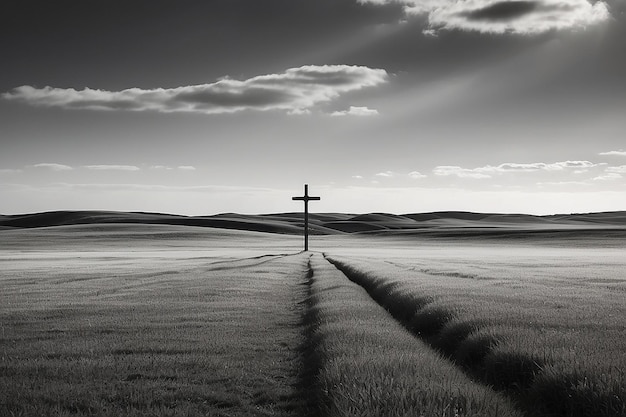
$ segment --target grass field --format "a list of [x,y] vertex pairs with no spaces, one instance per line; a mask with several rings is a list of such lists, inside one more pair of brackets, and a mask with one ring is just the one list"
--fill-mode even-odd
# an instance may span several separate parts
[[[2,250],[0,281],[0,416],[99,415],[103,416],[300,415],[303,404],[297,390],[300,361],[298,352],[304,341],[300,326],[303,289],[297,284],[305,279],[306,264],[303,256],[260,256],[253,250],[228,250],[228,241],[213,248],[198,249],[184,240],[194,238],[193,234],[180,236],[153,238],[155,230],[149,228],[120,241],[104,239],[99,245],[83,243],[91,241],[88,233],[75,240],[75,231],[39,232],[38,240],[24,238],[30,247]],[[221,237],[206,235],[210,242]],[[228,237],[235,242],[240,233]],[[107,228],[108,233],[121,233]]]
[[332,256],[328,256],[348,277],[364,287],[375,301],[384,307],[413,334],[441,353],[474,378],[506,394],[530,415],[613,416],[626,415],[626,267],[622,247],[583,248],[483,247],[461,247],[437,254],[433,251],[417,259],[406,258],[384,259]]
[[505,243],[488,240],[422,240],[404,237],[322,236],[312,238],[311,249],[319,253],[300,253],[300,239],[295,236],[181,226],[109,224],[0,231],[0,415],[13,416],[342,416],[413,415],[435,416],[626,416],[624,388],[626,384],[626,264],[624,240],[545,240],[519,239]]

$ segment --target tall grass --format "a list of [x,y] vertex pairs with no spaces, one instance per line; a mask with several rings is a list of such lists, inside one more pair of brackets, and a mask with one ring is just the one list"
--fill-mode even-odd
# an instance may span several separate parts
[[[485,279],[458,271],[450,273],[428,273],[369,260],[356,260],[330,256],[330,260],[355,282],[367,290],[371,297],[384,307],[410,331],[445,355],[469,374],[513,396],[531,415],[554,416],[626,416],[626,307],[621,296],[610,291],[601,292],[595,287],[582,291],[575,282],[575,289],[561,281],[556,285],[554,280],[542,286],[536,281],[527,282],[522,279]],[[510,271],[519,276],[520,270]]]
[[318,415],[337,416],[516,416],[520,415],[503,397],[488,388],[476,384],[448,361],[411,335],[370,298],[364,289],[349,280],[319,255],[313,255],[311,262],[312,272],[311,281],[310,319],[312,347],[319,357],[319,369],[317,379],[320,409]]
[[263,416],[302,416],[305,405],[298,388],[300,361],[298,347],[305,343],[300,324],[303,307],[298,304],[305,296],[306,255],[241,259],[184,259],[152,253],[148,259],[139,259],[130,254],[122,256],[90,256],[89,262],[83,262],[71,253],[52,253],[53,259],[40,254],[27,261],[30,267],[17,261],[5,261],[0,277],[0,416]]

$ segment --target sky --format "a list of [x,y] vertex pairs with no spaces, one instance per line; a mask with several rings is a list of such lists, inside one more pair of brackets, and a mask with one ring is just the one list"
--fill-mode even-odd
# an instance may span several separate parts
[[203,215],[231,212],[254,214],[300,211],[302,203],[290,199],[303,194],[303,183],[322,200],[310,203],[311,212],[386,212],[395,214],[456,210],[499,213],[555,214],[626,210],[626,0],[106,0],[14,0],[3,3],[0,37],[0,215],[59,210],[111,210]]

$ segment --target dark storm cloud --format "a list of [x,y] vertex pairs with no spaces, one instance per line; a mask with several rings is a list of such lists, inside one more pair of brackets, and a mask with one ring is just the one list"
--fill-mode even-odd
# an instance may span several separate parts
[[464,15],[470,20],[504,21],[512,20],[530,13],[537,8],[537,2],[533,1],[508,1],[495,3],[481,9],[468,12]]
[[230,113],[245,110],[282,110],[301,113],[319,103],[331,101],[344,93],[378,85],[386,82],[388,76],[385,70],[358,66],[336,65],[306,66],[289,69],[282,73],[258,76],[242,81],[226,78],[213,83],[165,89],[161,88],[151,89],[132,88],[119,91],[108,91],[86,88],[82,90],[47,87],[39,89],[28,85],[15,88],[11,91],[2,95],[3,99],[18,101],[33,105],[78,109],[173,112],[186,112],[212,114],[221,113]]

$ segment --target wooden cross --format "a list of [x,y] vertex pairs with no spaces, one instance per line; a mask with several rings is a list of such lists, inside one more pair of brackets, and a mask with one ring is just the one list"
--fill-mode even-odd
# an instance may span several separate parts
[[308,195],[308,184],[304,184],[304,196],[300,197],[292,197],[292,200],[304,201],[304,251],[308,251],[308,202],[313,201],[320,200],[320,197],[313,197]]

